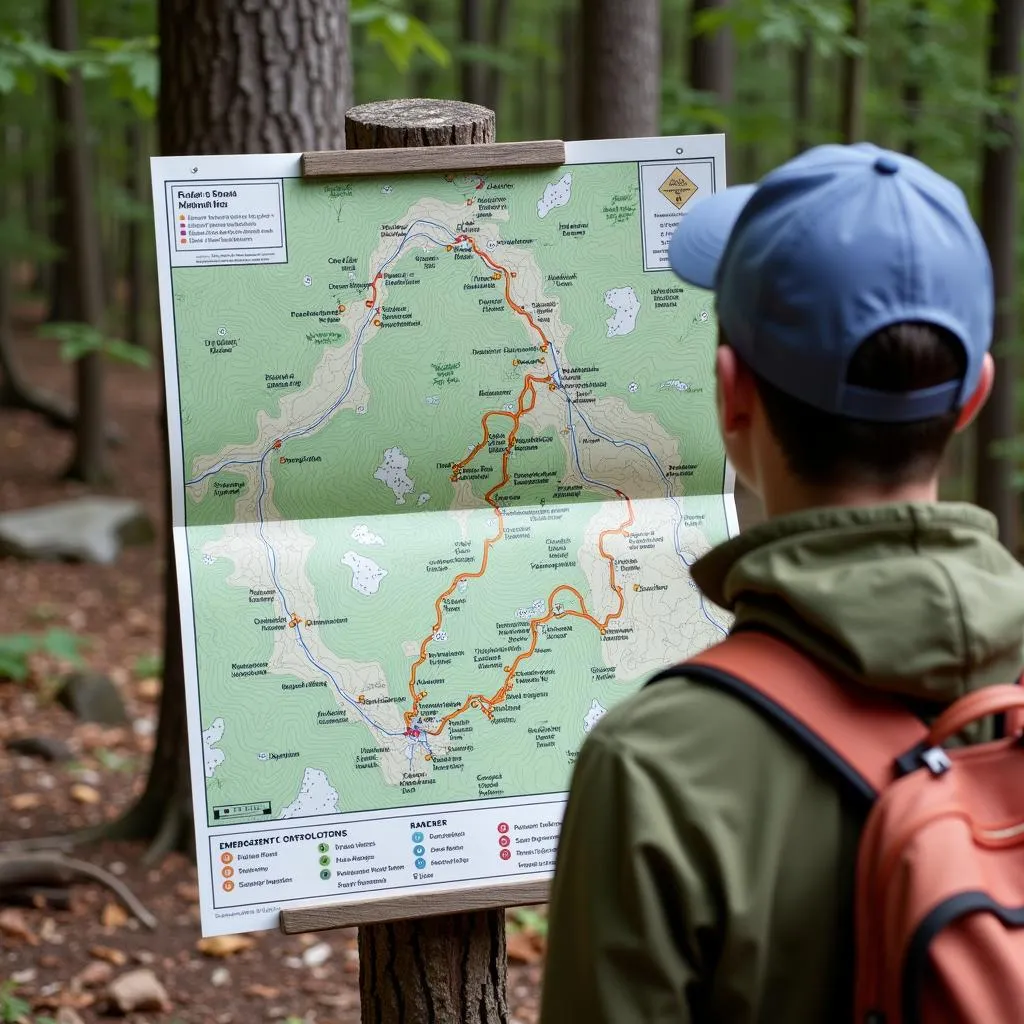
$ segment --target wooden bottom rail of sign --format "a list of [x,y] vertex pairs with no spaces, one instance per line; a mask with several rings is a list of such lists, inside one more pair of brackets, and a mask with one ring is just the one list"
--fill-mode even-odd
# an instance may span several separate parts
[[398,897],[387,897],[340,904],[280,910],[280,931],[286,934],[297,934],[415,918],[433,917],[475,911],[533,905],[548,902],[551,881],[544,879],[491,886]]

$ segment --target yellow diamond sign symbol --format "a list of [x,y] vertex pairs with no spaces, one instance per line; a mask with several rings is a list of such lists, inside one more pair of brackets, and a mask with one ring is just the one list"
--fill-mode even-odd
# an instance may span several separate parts
[[681,209],[697,191],[697,187],[677,166],[661,186],[659,190],[677,209]]

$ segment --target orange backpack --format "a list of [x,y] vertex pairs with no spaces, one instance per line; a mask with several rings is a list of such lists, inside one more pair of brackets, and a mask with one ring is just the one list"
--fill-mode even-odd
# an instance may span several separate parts
[[[855,893],[856,963],[855,1024],[1020,1024],[1024,1019],[1024,743],[1018,734],[1024,722],[1024,688],[1012,685],[991,686],[971,693],[947,708],[930,728],[890,698],[843,685],[789,645],[762,633],[740,632],[682,665],[685,676],[730,692],[755,707],[819,756],[871,804],[860,842]],[[1004,714],[1008,738],[947,750],[942,745],[974,720]]]

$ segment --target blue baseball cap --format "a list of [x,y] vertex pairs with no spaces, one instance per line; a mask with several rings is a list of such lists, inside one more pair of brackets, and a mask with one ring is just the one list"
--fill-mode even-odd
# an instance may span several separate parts
[[[867,144],[817,146],[769,173],[758,184],[735,186],[695,203],[679,224],[668,249],[671,268],[685,281],[716,292],[718,318],[728,342],[751,370],[794,398],[834,415],[879,422],[907,422],[938,416],[961,407],[974,392],[992,336],[994,309],[992,270],[987,250],[960,188],[915,159]],[[885,392],[846,384],[848,364],[861,342],[884,327],[901,322],[926,322],[950,330],[967,353],[965,379],[906,393]]]

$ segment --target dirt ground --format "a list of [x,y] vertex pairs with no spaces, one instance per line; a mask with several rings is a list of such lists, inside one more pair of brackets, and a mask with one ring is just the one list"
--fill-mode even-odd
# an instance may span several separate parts
[[[36,633],[59,627],[86,639],[82,659],[116,683],[127,705],[130,725],[113,729],[81,724],[52,698],[57,677],[68,667],[42,657],[25,683],[0,682],[0,843],[65,833],[115,817],[141,789],[153,743],[159,682],[163,572],[162,459],[159,444],[157,371],[110,364],[106,381],[109,415],[126,441],[111,451],[117,493],[139,499],[149,511],[159,536],[155,542],[125,549],[114,566],[0,560],[0,634]],[[132,970],[150,970],[167,995],[163,1009],[128,1014],[134,1024],[238,1024],[274,1020],[323,1024],[346,1024],[359,1021],[356,934],[351,930],[288,937],[275,932],[256,933],[237,943],[200,944],[195,867],[185,857],[173,856],[152,867],[142,863],[143,847],[119,842],[78,849],[74,855],[106,868],[130,887],[160,922],[152,932],[124,914],[110,892],[94,883],[73,886],[66,907],[57,894],[44,906],[0,906],[0,1021],[14,996],[32,1006],[27,1022],[49,1017],[68,1024],[109,1019],[108,982]],[[71,453],[71,438],[33,415],[0,410],[0,511],[27,508],[87,493],[81,485],[60,480]],[[510,932],[509,1000],[512,1024],[535,1022],[541,969],[538,936],[513,926]],[[34,384],[64,396],[72,395],[72,371],[59,357],[56,344],[27,335],[19,339],[18,355]],[[10,752],[5,741],[26,737],[59,738],[70,747],[72,759],[57,764]]]

